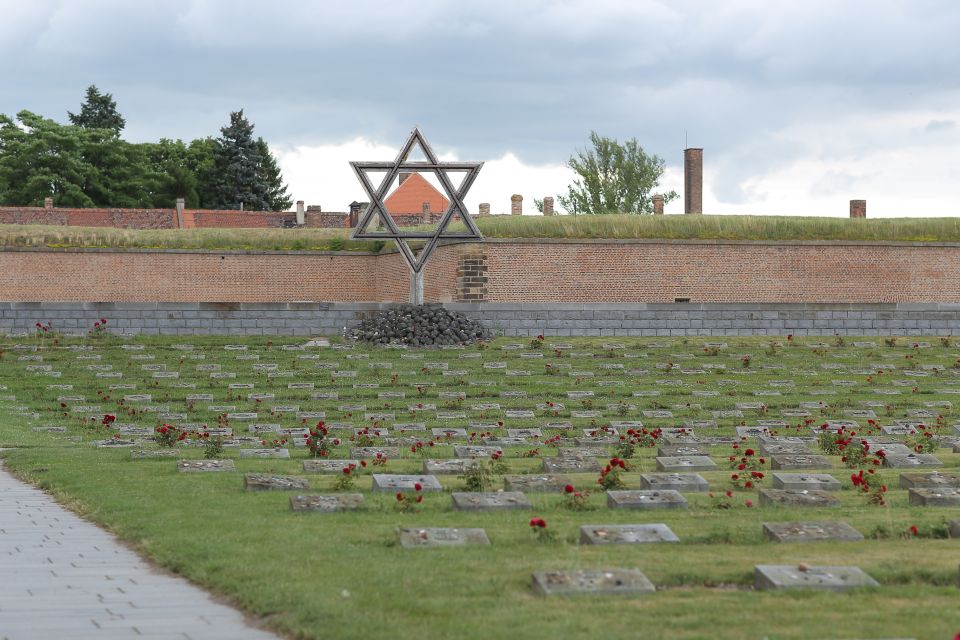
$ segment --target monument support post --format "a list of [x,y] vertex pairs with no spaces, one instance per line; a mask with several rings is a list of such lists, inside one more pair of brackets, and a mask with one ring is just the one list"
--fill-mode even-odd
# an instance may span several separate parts
[[422,305],[424,302],[424,288],[423,271],[415,271],[411,268],[409,272],[410,288],[410,303],[414,305]]

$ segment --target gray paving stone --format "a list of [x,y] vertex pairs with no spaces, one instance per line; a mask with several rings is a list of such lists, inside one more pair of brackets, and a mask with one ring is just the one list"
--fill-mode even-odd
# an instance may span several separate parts
[[277,639],[274,635],[250,626],[240,612],[214,601],[210,595],[180,578],[160,573],[104,531],[57,505],[47,494],[17,480],[3,470],[0,464],[0,551],[0,637],[11,640],[61,639],[100,640],[115,638],[239,638],[254,640]]

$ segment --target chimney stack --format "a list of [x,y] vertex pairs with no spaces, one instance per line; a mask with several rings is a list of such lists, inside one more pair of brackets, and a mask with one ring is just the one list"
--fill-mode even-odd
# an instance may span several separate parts
[[866,200],[850,200],[849,205],[849,218],[866,218]]
[[523,196],[519,194],[515,194],[511,196],[511,215],[522,215],[522,206]]
[[429,200],[422,203],[422,218],[421,220],[422,224],[429,224],[431,221],[431,209]]
[[664,215],[664,196],[660,194],[655,194],[652,196],[653,212],[654,215]]
[[47,209],[52,209],[53,207],[53,198],[51,197],[48,197],[44,198],[44,208]]
[[485,217],[490,216],[490,203],[480,203],[479,208],[479,217]]
[[543,216],[554,216],[554,198],[549,196],[545,196],[543,200]]
[[684,198],[685,214],[702,214],[703,168],[703,148],[686,148],[684,152]]

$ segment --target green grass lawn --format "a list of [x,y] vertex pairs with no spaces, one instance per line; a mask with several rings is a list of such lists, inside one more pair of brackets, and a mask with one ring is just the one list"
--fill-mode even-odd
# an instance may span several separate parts
[[[960,472],[960,455],[952,450],[958,411],[948,404],[960,389],[960,347],[928,339],[930,347],[870,338],[876,346],[834,345],[815,347],[816,337],[777,347],[761,339],[731,338],[715,354],[696,339],[549,339],[541,349],[510,339],[497,339],[486,349],[410,351],[368,348],[287,350],[296,339],[184,338],[104,339],[0,337],[0,446],[18,447],[2,454],[13,472],[50,491],[66,505],[107,528],[162,565],[224,596],[282,633],[301,638],[762,638],[952,638],[960,629],[958,539],[909,536],[911,524],[925,536],[942,534],[947,520],[960,520],[960,509],[910,506],[898,481],[900,469],[882,469],[879,475],[889,487],[887,507],[872,506],[851,489],[850,471],[833,455],[831,473],[842,482],[840,509],[746,507],[757,491],[735,491],[732,509],[717,509],[708,494],[685,493],[690,508],[679,511],[609,510],[594,473],[570,474],[575,486],[591,490],[589,511],[567,511],[562,494],[529,494],[532,511],[473,513],[451,511],[449,492],[465,485],[458,476],[438,475],[445,492],[426,495],[420,513],[398,513],[392,495],[371,493],[369,471],[357,481],[368,508],[357,513],[292,514],[288,492],[245,493],[243,473],[262,472],[307,477],[313,493],[330,493],[335,475],[304,474],[305,447],[292,447],[290,460],[240,458],[237,448],[225,450],[238,469],[233,473],[185,474],[176,472],[176,458],[202,458],[202,448],[186,445],[174,458],[131,459],[130,449],[101,449],[91,444],[115,433],[98,423],[105,412],[117,415],[117,423],[156,427],[160,410],[186,414],[188,422],[215,425],[223,404],[260,414],[256,422],[301,426],[293,412],[271,413],[270,406],[297,405],[301,411],[324,411],[326,423],[370,424],[366,412],[393,412],[398,422],[421,422],[429,429],[505,422],[493,432],[569,421],[573,430],[545,429],[544,438],[560,434],[568,447],[574,437],[614,421],[641,420],[649,427],[674,427],[692,420],[716,420],[717,427],[695,429],[697,436],[733,436],[737,425],[782,418],[780,412],[817,399],[825,404],[808,418],[786,417],[778,435],[810,435],[812,426],[827,420],[856,419],[867,433],[867,422],[844,412],[872,407],[881,426],[909,418],[911,410],[933,411],[927,420],[944,439],[936,454],[948,472]],[[534,570],[638,567],[658,588],[657,593],[634,597],[540,597],[529,588]],[[753,591],[754,564],[858,565],[883,585],[842,594]],[[819,519],[845,520],[868,537],[865,541],[775,545],[762,537],[762,522]],[[681,540],[679,544],[583,546],[578,544],[580,524],[667,523]],[[396,545],[396,527],[484,527],[492,543],[489,547],[405,549]],[[555,455],[555,446],[532,442],[503,448],[511,473],[540,473],[541,459],[522,455],[535,447],[543,457]],[[728,444],[709,448],[719,470],[701,473],[718,495],[729,487]],[[628,488],[639,488],[639,474],[655,470],[655,448],[638,450],[624,478]],[[385,473],[419,473],[424,460],[403,445],[401,456],[386,463]],[[544,517],[558,540],[537,543],[527,523],[532,516]],[[535,411],[535,418],[507,418],[504,412],[551,401],[565,407]],[[760,401],[766,410],[743,410],[743,417],[712,416],[739,403]],[[453,443],[437,440],[428,457],[453,458]],[[151,394],[150,402],[122,402],[124,394]],[[673,418],[646,418],[641,411],[672,410]],[[211,394],[212,401],[185,401],[186,394]],[[179,372],[178,378],[154,377],[154,369]],[[567,396],[568,391],[593,391],[585,401]],[[463,412],[463,419],[441,419],[436,412]],[[65,426],[66,434],[36,431],[44,426]],[[261,403],[247,399],[248,393],[273,393]],[[240,436],[249,423],[233,420],[229,425]],[[346,459],[350,442],[343,442],[333,456]],[[599,417],[573,417],[573,411],[599,411]],[[314,383],[315,389],[290,389],[289,383]],[[480,403],[499,403],[501,409],[473,409]],[[356,377],[335,377],[334,371],[357,371]],[[558,358],[551,344],[567,343]],[[463,391],[463,401],[440,394]],[[253,388],[229,389],[228,384],[254,384]],[[499,395],[524,390],[526,398]],[[410,411],[419,403],[437,408]],[[332,392],[337,399],[311,397]],[[136,448],[156,450],[151,441]]]
[[[646,215],[528,216],[501,215],[476,219],[479,229],[487,238],[614,239],[633,239],[764,240],[775,241],[808,240],[943,242],[960,242],[960,218],[907,218],[861,219],[789,216],[715,216],[693,215],[650,216]],[[380,241],[349,241],[350,229],[223,229],[143,230],[73,227],[46,225],[0,225],[0,246],[46,247],[137,248],[228,250],[317,250],[378,251],[392,248],[392,243]],[[463,225],[453,224],[451,230],[463,229]]]

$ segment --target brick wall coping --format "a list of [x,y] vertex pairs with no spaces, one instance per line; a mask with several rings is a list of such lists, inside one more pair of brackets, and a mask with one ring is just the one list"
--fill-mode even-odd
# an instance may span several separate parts
[[[490,311],[643,311],[675,311],[679,312],[700,311],[876,311],[960,312],[960,303],[444,303],[433,305],[464,313]],[[25,309],[62,310],[82,309],[89,310],[153,310],[254,311],[261,310],[324,311],[328,310],[373,311],[394,307],[399,303],[361,302],[281,302],[271,303],[225,302],[58,302],[51,301],[34,302],[0,301],[0,310]]]
[[[705,246],[823,246],[832,247],[855,246],[946,248],[960,248],[960,242],[861,241],[853,240],[749,240],[707,239],[608,239],[586,238],[486,238],[481,241],[457,240],[441,241],[440,246],[497,244],[562,245],[682,245]],[[389,255],[397,252],[396,247],[385,247],[378,253],[365,251],[264,250],[212,249],[125,247],[92,247],[0,246],[0,252],[53,252],[76,253],[158,253],[191,254],[256,255],[321,255],[370,256]]]

